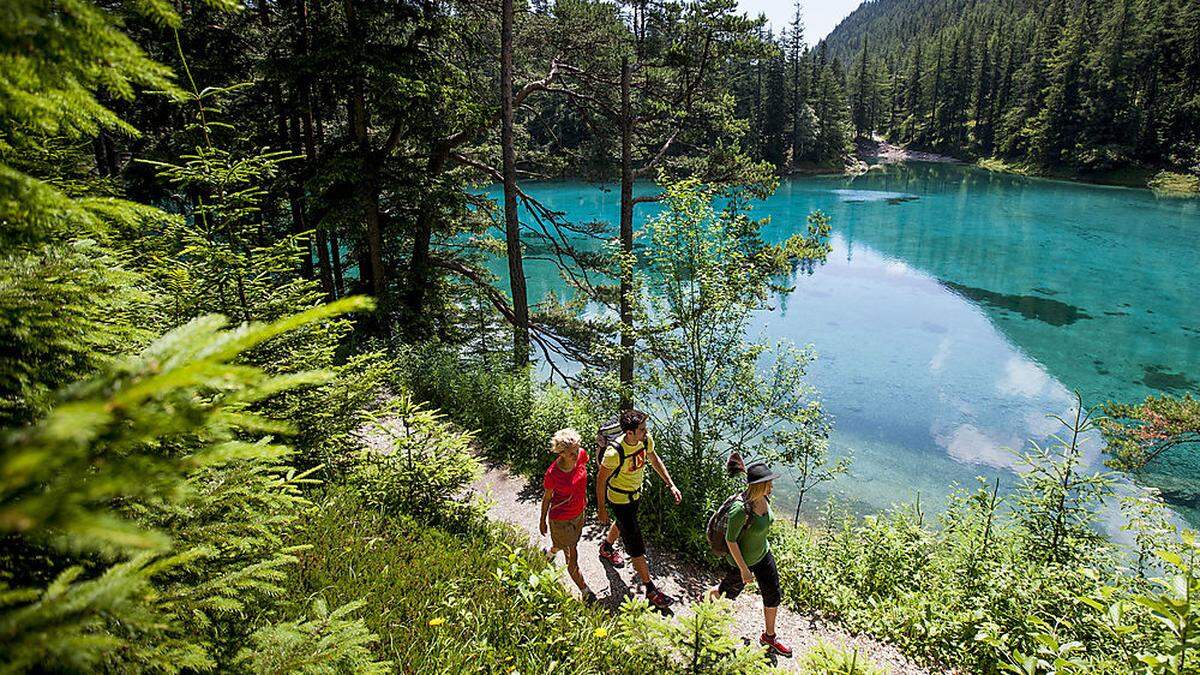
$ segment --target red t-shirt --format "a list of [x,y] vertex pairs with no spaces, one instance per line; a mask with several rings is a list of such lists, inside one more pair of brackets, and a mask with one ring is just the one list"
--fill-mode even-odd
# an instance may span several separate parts
[[588,454],[581,447],[574,469],[569,473],[560,468],[557,459],[553,461],[546,471],[543,484],[545,489],[552,491],[551,506],[548,515],[551,520],[572,520],[580,514],[586,506],[587,468]]

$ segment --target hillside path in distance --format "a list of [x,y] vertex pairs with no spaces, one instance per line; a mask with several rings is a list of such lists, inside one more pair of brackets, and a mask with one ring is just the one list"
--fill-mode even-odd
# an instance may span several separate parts
[[[820,640],[830,644],[856,649],[887,672],[908,675],[934,672],[916,665],[893,646],[866,636],[854,636],[837,626],[781,606],[777,618],[776,632],[794,651],[793,658],[779,658],[776,666],[788,670],[797,670],[800,656]],[[511,524],[527,533],[533,546],[541,548],[550,546],[549,537],[539,533],[540,501],[542,490],[540,481],[531,481],[490,460],[480,458],[485,470],[472,488],[489,501],[489,518]],[[607,608],[616,609],[627,593],[641,593],[640,584],[628,559],[623,568],[615,569],[599,560],[598,547],[605,530],[589,512],[579,547],[579,561],[585,581]],[[686,613],[702,594],[719,580],[718,575],[688,563],[648,542],[647,555],[652,577],[659,588],[677,600],[673,607],[677,616]],[[735,631],[743,640],[756,644],[763,627],[761,596],[748,589],[734,603]],[[556,556],[562,582],[575,596],[579,593],[566,574],[562,554]]]

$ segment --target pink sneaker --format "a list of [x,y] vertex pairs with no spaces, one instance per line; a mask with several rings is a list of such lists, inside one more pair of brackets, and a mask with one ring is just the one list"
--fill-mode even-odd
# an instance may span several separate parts
[[605,543],[600,546],[599,557],[616,568],[620,568],[624,566],[624,560],[618,551],[612,546]]
[[768,636],[765,632],[760,635],[760,644],[768,647],[768,651],[779,655],[788,658],[792,657],[793,650],[778,640],[776,636]]

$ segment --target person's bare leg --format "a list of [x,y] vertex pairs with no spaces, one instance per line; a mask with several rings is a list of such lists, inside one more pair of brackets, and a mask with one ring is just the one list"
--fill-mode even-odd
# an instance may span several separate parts
[[765,633],[770,636],[775,636],[775,626],[778,607],[764,607]]
[[614,545],[619,537],[619,529],[615,521],[611,525],[607,534],[605,540],[608,545]]
[[581,591],[584,591],[587,587],[582,576],[580,568],[578,564],[578,553],[576,547],[563,549],[567,564],[567,570],[570,577]]
[[649,583],[651,580],[645,555],[632,558],[633,565],[641,580],[643,585]]

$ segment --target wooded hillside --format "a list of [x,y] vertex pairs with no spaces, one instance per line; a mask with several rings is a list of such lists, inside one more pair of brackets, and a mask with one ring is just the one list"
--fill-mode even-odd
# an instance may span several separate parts
[[1132,164],[1196,171],[1200,153],[1200,3],[1185,0],[867,0],[827,37],[829,53],[847,65],[854,126],[861,136],[877,130],[893,140],[966,156],[999,156],[1043,167],[1065,166],[1099,170]]

